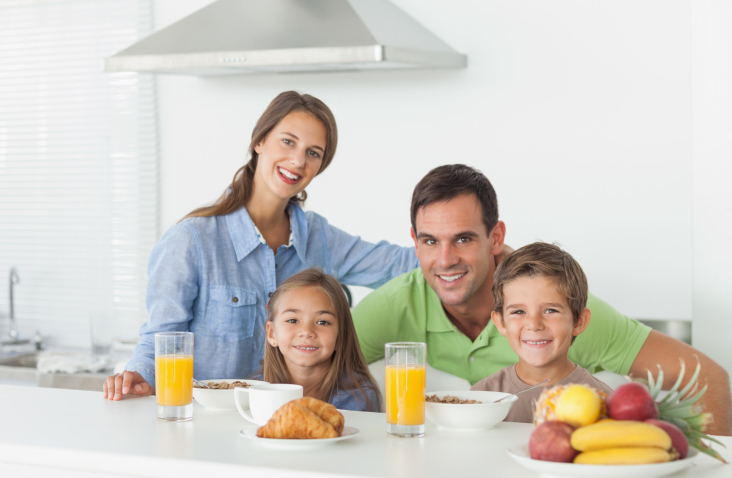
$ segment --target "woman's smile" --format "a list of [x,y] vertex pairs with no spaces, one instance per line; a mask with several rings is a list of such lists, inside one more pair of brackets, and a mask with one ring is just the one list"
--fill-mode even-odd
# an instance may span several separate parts
[[280,166],[279,165],[277,169],[283,181],[289,184],[296,184],[300,180],[302,176]]

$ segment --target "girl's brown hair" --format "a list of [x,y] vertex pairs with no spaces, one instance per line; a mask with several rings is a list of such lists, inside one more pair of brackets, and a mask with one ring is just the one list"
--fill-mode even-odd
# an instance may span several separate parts
[[[252,137],[249,147],[250,160],[236,172],[229,188],[217,199],[213,205],[201,207],[191,212],[183,218],[212,216],[229,214],[244,207],[250,198],[253,188],[253,183],[258,161],[258,154],[255,150],[256,146],[263,141],[277,124],[291,112],[303,111],[311,114],[322,122],[326,130],[326,143],[320,168],[318,174],[325,170],[332,161],[337,147],[338,135],[335,119],[330,109],[320,100],[310,95],[298,93],[292,90],[278,94],[272,101],[259,119],[252,133]],[[299,195],[291,198],[302,203],[307,199],[307,193],[303,190]]]
[[[272,322],[276,317],[279,304],[284,295],[293,290],[306,287],[316,288],[324,292],[329,298],[334,308],[338,323],[338,334],[330,368],[320,384],[317,399],[329,401],[337,389],[350,390],[352,394],[361,393],[369,410],[381,408],[380,404],[372,404],[361,382],[368,382],[376,393],[379,394],[378,387],[369,370],[360,348],[347,299],[339,282],[333,277],[316,268],[311,268],[302,271],[285,280],[276,290],[267,304],[268,322]],[[272,383],[293,383],[283,355],[278,347],[274,347],[267,341],[265,345],[263,371],[263,380]]]

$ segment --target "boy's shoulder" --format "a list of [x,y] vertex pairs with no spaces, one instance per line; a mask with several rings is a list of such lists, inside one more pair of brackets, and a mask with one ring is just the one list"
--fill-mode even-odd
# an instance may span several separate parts
[[569,376],[557,383],[562,385],[575,384],[579,384],[588,385],[603,391],[609,395],[613,391],[612,388],[592,375],[590,372],[579,365],[576,365],[574,371]]
[[515,371],[515,364],[503,368],[503,369],[479,381],[470,388],[471,391],[495,391],[509,393],[515,393],[523,389],[520,384],[522,382],[517,383],[518,377]]

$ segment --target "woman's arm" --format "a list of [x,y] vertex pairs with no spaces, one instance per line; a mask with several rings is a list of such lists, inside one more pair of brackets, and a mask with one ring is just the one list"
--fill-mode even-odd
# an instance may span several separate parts
[[193,302],[199,294],[199,269],[200,257],[196,231],[183,222],[170,229],[155,246],[151,252],[148,269],[147,305],[149,317],[140,330],[140,339],[126,368],[124,373],[110,376],[105,383],[105,398],[119,400],[123,394],[149,395],[154,393],[155,375],[154,350],[154,334],[161,331],[188,331],[190,321],[193,317]]
[[404,247],[382,241],[375,244],[361,239],[359,236],[353,236],[331,225],[324,218],[308,211],[308,218],[314,231],[319,230],[322,234],[321,238],[325,253],[323,259],[326,271],[335,276],[341,283],[377,288],[390,280],[419,266],[413,247]]

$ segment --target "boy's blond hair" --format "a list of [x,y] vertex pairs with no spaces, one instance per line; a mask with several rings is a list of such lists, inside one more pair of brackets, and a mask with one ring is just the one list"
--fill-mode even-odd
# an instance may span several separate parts
[[573,323],[577,324],[581,313],[586,306],[588,294],[588,284],[587,279],[581,267],[571,255],[555,245],[542,242],[537,242],[518,249],[507,256],[498,266],[495,272],[492,290],[494,299],[494,311],[503,317],[504,298],[503,287],[514,280],[525,277],[544,277],[553,280],[557,288],[567,298],[573,317]]

